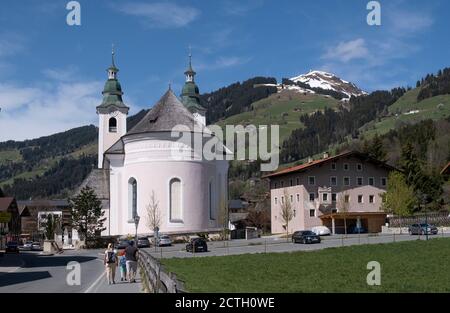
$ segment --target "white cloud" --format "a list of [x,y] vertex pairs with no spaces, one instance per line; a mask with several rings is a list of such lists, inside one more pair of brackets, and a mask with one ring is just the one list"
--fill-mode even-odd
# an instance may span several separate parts
[[61,69],[57,68],[46,69],[41,72],[46,76],[46,77],[52,80],[68,82],[73,80],[77,77],[78,69],[74,66],[70,66]]
[[0,57],[3,57],[12,56],[20,52],[24,49],[24,41],[23,37],[17,34],[13,33],[2,32],[1,34],[0,32]]
[[226,1],[224,4],[224,12],[229,15],[238,16],[244,16],[248,14],[250,12],[260,7],[264,4],[264,0],[248,0],[244,2],[230,1]]
[[0,106],[2,109],[0,112],[0,141],[11,140],[21,140],[35,138],[42,136],[48,135],[95,122],[96,120],[95,107],[100,104],[103,83],[98,81],[88,81],[84,82],[70,82],[72,83],[59,82],[52,85],[27,87],[10,84],[0,84]]
[[406,35],[410,35],[418,32],[426,30],[433,25],[434,21],[432,17],[428,13],[424,12],[416,12],[401,10],[392,10],[387,12],[388,22],[388,27],[391,26],[394,34],[398,36]]
[[218,58],[214,61],[210,63],[204,63],[200,62],[195,66],[199,70],[214,70],[228,68],[237,66],[242,65],[247,63],[252,59],[249,57],[228,56],[226,57],[223,56]]
[[367,58],[369,55],[369,51],[367,47],[364,39],[359,38],[354,40],[349,41],[341,42],[335,47],[331,47],[327,49],[326,53],[321,57],[325,59],[338,61],[343,62],[348,62],[352,60],[357,59]]
[[141,17],[142,17],[146,26],[157,28],[178,28],[186,26],[195,20],[200,15],[200,11],[194,7],[182,6],[173,3],[165,2],[158,3],[125,3],[118,10],[126,14]]

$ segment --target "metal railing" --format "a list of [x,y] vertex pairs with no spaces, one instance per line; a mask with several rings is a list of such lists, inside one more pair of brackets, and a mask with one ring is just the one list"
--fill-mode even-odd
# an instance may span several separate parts
[[139,250],[139,255],[138,262],[141,269],[141,277],[143,285],[147,292],[152,293],[186,293],[183,282],[177,279],[176,274],[166,271],[163,265],[155,258],[148,252],[143,250]]

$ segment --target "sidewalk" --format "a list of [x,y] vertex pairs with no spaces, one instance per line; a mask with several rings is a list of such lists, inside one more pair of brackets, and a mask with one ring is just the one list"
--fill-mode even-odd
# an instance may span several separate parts
[[[90,287],[83,292],[88,293],[139,293],[143,292],[143,290],[140,275],[140,270],[138,266],[136,278],[136,283],[129,283],[125,281],[120,281],[120,271],[117,267],[115,278],[116,284],[109,285],[107,279],[105,270]],[[98,253],[99,260],[103,260],[103,253]],[[104,269],[103,263],[102,268]]]
[[0,276],[4,274],[16,271],[19,268],[25,264],[19,254],[3,254],[3,256],[0,256]]

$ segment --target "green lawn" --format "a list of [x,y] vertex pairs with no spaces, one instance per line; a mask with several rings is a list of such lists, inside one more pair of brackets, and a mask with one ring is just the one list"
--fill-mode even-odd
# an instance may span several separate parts
[[[169,271],[175,272],[181,280],[185,281],[186,288],[191,292],[287,292],[291,293],[296,292],[450,292],[450,239],[440,239],[427,241],[418,241],[373,245],[365,245],[327,249],[318,251],[271,254],[254,254],[220,257],[201,257],[186,259],[164,259],[163,263]],[[366,268],[369,261],[378,261],[381,265],[381,286],[367,286],[366,277],[369,272]]]

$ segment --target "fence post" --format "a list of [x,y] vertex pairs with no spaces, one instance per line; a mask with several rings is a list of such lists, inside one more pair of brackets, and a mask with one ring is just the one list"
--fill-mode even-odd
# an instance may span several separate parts
[[344,236],[342,233],[341,237],[341,241],[343,247],[344,245]]
[[396,242],[395,236],[396,234],[394,230],[393,235],[393,242]]
[[265,239],[265,248],[264,253],[267,253],[267,239]]

